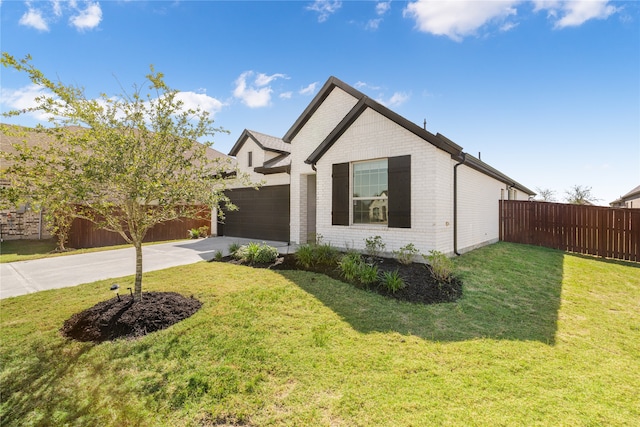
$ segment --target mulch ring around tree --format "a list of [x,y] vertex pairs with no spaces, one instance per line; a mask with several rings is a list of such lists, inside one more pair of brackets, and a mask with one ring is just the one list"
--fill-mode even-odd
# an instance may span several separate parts
[[[398,271],[398,275],[404,280],[405,287],[393,293],[378,284],[369,285],[368,290],[375,292],[390,298],[414,303],[431,304],[453,302],[462,296],[463,282],[455,276],[448,282],[441,283],[436,280],[426,264],[419,263],[403,264],[394,259],[378,257],[365,257],[365,262],[377,265],[379,273]],[[295,254],[280,255],[275,264],[255,264],[250,266],[257,268],[266,268],[274,270],[297,270],[310,271],[323,274],[335,279],[348,283],[341,274],[337,266],[306,269],[300,266],[296,261]],[[242,263],[228,256],[218,260],[210,260],[214,261],[227,262],[238,264]],[[352,283],[356,287],[363,287],[358,284]]]
[[147,292],[142,294],[142,299],[134,302],[132,296],[128,295],[113,298],[99,303],[88,309],[74,315],[64,322],[61,332],[63,336],[80,341],[98,343],[123,338],[137,338],[152,332],[164,329],[191,316],[201,308],[202,303],[193,297],[188,298],[174,292]]

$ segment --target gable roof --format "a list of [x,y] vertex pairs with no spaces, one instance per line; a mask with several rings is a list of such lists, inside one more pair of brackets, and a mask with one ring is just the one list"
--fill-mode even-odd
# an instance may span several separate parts
[[242,133],[229,153],[230,156],[236,156],[243,145],[249,139],[256,143],[262,150],[273,152],[290,154],[290,145],[279,138],[254,131],[245,129]]
[[611,205],[619,203],[622,203],[630,199],[634,199],[638,197],[640,197],[640,185],[639,185],[624,195],[609,204]]
[[372,109],[430,144],[450,154],[452,158],[470,167],[533,196],[534,192],[487,164],[476,158],[463,152],[463,148],[440,133],[434,134],[403,117],[340,80],[332,76],[327,81],[318,93],[289,130],[283,138],[283,142],[290,143],[335,88],[341,89],[358,100],[354,106],[318,146],[304,162],[308,164],[315,164],[356,120],[368,108]]

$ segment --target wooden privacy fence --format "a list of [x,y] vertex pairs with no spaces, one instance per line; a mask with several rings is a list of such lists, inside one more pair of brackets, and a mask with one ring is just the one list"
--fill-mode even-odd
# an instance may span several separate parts
[[577,253],[640,262],[640,209],[609,208],[605,207],[529,201],[505,201],[500,201],[500,240],[504,241],[542,246]]
[[[117,233],[112,232],[96,228],[94,224],[86,219],[76,218],[73,222],[67,246],[75,249],[118,245],[128,243]],[[211,233],[211,211],[197,219],[184,218],[166,222],[157,225],[149,230],[145,237],[144,242],[149,242],[181,239],[188,238],[188,230],[204,226],[208,227],[209,233]]]

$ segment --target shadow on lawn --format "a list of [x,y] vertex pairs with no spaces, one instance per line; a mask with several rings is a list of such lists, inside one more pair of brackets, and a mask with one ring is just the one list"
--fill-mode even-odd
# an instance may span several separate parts
[[462,341],[480,338],[534,341],[554,345],[563,275],[563,252],[544,248],[504,243],[498,243],[466,254],[456,260],[458,271],[464,282],[463,297],[454,303],[426,305],[399,302],[335,281],[329,285],[326,281],[288,271],[279,272],[322,302],[358,331],[363,333],[382,332],[396,332],[436,341]]

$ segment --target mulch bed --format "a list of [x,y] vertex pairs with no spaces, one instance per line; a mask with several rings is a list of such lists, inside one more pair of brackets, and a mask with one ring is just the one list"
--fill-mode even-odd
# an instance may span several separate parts
[[[453,302],[462,296],[462,282],[458,277],[446,283],[439,283],[432,275],[427,265],[419,263],[403,264],[394,259],[375,257],[365,257],[366,262],[377,265],[379,273],[397,271],[405,283],[405,287],[393,293],[378,285],[371,285],[369,290],[394,299],[416,303],[429,304]],[[274,270],[306,270],[324,274],[335,279],[348,283],[341,275],[337,267],[331,267],[304,269],[296,262],[295,253],[281,256],[275,264],[255,264],[250,266],[257,268],[266,268]],[[216,261],[240,264],[240,262],[228,256]],[[359,287],[358,283],[353,285]]]
[[158,330],[164,329],[191,316],[200,309],[202,303],[193,297],[188,298],[174,292],[143,292],[141,301],[134,301],[130,295],[115,297],[109,300],[101,302],[90,308],[74,315],[66,321],[61,329],[63,336],[80,341],[97,343],[122,338],[137,338]]

